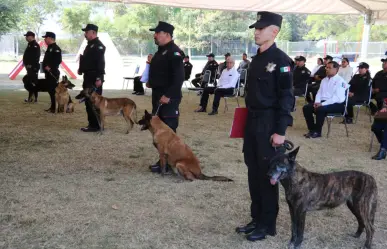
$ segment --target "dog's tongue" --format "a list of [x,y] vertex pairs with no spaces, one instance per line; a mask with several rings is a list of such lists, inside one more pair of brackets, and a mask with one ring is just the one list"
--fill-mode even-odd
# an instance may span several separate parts
[[277,181],[276,179],[270,178],[270,182],[272,185],[276,185]]

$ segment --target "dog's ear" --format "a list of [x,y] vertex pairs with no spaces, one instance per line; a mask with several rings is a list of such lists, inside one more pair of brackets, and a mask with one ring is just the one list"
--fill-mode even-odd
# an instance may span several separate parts
[[145,116],[149,115],[148,111],[146,110],[144,111],[145,115]]
[[297,148],[290,152],[288,154],[289,161],[294,162],[296,159],[296,157],[298,153],[300,147],[298,146]]

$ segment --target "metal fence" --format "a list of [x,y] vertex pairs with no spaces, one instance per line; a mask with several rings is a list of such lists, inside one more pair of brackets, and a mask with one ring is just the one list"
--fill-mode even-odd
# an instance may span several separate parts
[[[319,41],[303,41],[297,42],[281,41],[277,41],[277,45],[290,56],[302,55],[306,57],[324,56],[328,54],[334,56],[340,56],[344,55],[354,60],[360,55],[361,47],[361,42],[350,42],[328,41],[321,40]],[[218,58],[222,58],[223,55],[228,52],[237,57],[246,51],[250,56],[256,53],[257,47],[253,41],[247,41],[239,39],[227,39],[219,40],[214,38],[209,41],[201,42],[204,44],[200,49],[194,48],[189,49],[183,47],[185,52],[193,57],[201,58],[212,51]],[[113,42],[122,56],[143,56],[149,53],[154,53],[157,49],[153,41],[148,41],[128,40],[124,41],[121,39],[112,37]],[[0,37],[0,59],[6,56],[15,58],[23,53],[26,46],[26,42],[23,37],[12,35],[5,35]],[[67,36],[57,38],[58,45],[61,46],[64,54],[72,55],[77,53],[82,40],[78,39],[69,39]],[[387,42],[368,42],[368,58],[383,57],[387,49]]]

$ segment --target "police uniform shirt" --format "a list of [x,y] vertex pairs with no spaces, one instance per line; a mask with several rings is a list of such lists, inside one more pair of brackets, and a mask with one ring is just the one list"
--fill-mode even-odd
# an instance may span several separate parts
[[229,70],[227,68],[223,70],[218,82],[218,88],[235,88],[238,80],[239,78],[239,74],[237,70],[234,67]]
[[349,81],[350,87],[349,91],[353,93],[355,95],[353,96],[355,99],[362,100],[368,100],[369,96],[370,88],[369,90],[370,76],[366,74],[362,75],[358,74],[355,74],[352,78],[350,82]]
[[184,61],[184,66],[185,78],[186,78],[191,75],[191,73],[193,66],[189,61],[185,62]]
[[346,83],[344,79],[337,74],[336,75],[330,78],[329,77],[325,77],[322,81],[319,89],[316,96],[315,103],[320,103],[323,101],[325,101],[321,104],[324,106],[333,104],[338,103],[342,103],[344,102],[346,97],[345,92],[349,85]]
[[294,69],[293,76],[294,88],[305,88],[305,86],[310,77],[311,72],[310,71],[309,69],[305,67],[305,65],[301,67],[298,67],[298,66]]
[[47,66],[51,68],[51,70],[59,71],[58,70],[60,63],[61,65],[62,59],[62,53],[60,47],[55,43],[51,43],[53,44],[48,45],[43,61],[43,68],[45,68]]
[[248,70],[248,76],[247,81],[248,89],[245,101],[249,110],[263,110],[272,109],[276,111],[276,115],[278,119],[274,132],[280,135],[284,135],[287,128],[293,121],[291,114],[290,114],[293,108],[294,99],[293,90],[292,67],[293,65],[291,59],[281,50],[277,48],[276,44],[273,44],[270,48],[263,52],[258,51],[256,55],[253,59]]
[[34,41],[29,42],[23,56],[23,63],[25,67],[29,69],[30,68],[37,69],[35,70],[39,69],[39,61],[41,53],[39,44],[35,41],[37,40],[32,40]]
[[82,58],[81,56],[80,71],[83,73],[92,73],[101,78],[105,73],[105,60],[104,56],[106,49],[106,48],[102,42],[100,41],[98,37],[94,39],[90,41],[89,40],[85,49]]
[[212,61],[208,61],[205,66],[203,70],[202,74],[204,74],[206,70],[210,70],[212,73],[213,75],[215,71],[216,72],[219,66],[219,64],[214,60]]
[[148,82],[152,88],[154,90],[162,92],[167,98],[177,99],[181,98],[181,88],[184,81],[184,71],[183,60],[184,54],[176,44],[172,41],[164,46],[159,46],[157,51],[151,61],[149,75],[149,80]]
[[385,72],[382,70],[378,72],[377,72],[374,77],[373,80],[373,88],[378,88],[379,90],[379,92],[387,92],[387,72]]

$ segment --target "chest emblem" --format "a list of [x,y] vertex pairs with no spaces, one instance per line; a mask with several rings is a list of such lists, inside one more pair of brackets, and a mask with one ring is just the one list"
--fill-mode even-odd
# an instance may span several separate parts
[[167,53],[167,50],[166,50],[161,54],[164,55]]
[[48,51],[52,52],[52,48]]
[[266,67],[266,71],[271,73],[272,72],[275,70],[276,66],[276,64],[275,64],[271,62],[272,63],[268,63],[268,65]]
[[89,47],[92,48],[94,47],[94,44],[93,44]]

